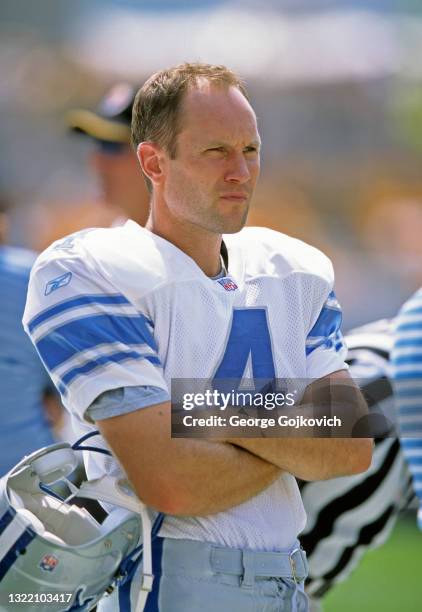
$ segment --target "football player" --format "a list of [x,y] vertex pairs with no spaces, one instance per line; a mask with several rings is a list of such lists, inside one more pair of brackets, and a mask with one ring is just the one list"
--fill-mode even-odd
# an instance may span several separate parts
[[[296,539],[305,524],[305,514],[295,478],[322,479],[365,471],[370,463],[372,442],[369,438],[243,438],[216,440],[171,437],[171,384],[174,379],[223,381],[294,379],[310,381],[302,399],[303,410],[312,413],[314,392],[328,404],[340,388],[353,398],[349,406],[358,415],[365,415],[365,402],[348,374],[340,326],[342,313],[333,291],[333,273],[330,261],[319,251],[299,241],[264,228],[243,228],[259,172],[261,143],[255,114],[242,81],[224,66],[185,64],[154,74],[138,92],[133,109],[132,138],[150,193],[151,212],[145,229],[131,220],[119,228],[85,231],[54,244],[39,257],[32,274],[24,323],[81,435],[99,427],[104,447],[112,450],[116,460],[102,455],[89,456],[86,467],[90,477],[126,473],[141,501],[166,514],[154,546],[155,578],[146,609],[164,612],[268,609],[308,610],[302,583],[307,573],[306,558]],[[100,603],[102,612],[130,604],[131,588]],[[132,588],[140,590],[135,578]]]

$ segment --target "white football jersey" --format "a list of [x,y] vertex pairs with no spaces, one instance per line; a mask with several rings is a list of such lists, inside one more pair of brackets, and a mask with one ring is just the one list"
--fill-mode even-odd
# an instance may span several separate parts
[[[248,228],[224,238],[228,253],[228,276],[216,279],[208,278],[193,260],[176,246],[129,220],[123,227],[82,231],[55,243],[38,258],[31,275],[24,324],[73,418],[74,427],[82,435],[95,427],[84,412],[102,392],[117,388],[143,385],[157,387],[170,392],[171,379],[242,378],[248,370],[252,377],[265,379],[320,378],[344,367],[345,349],[340,331],[341,311],[333,291],[333,271],[330,261],[318,250],[300,241],[265,228]],[[165,517],[160,536],[203,540],[227,546],[266,550],[290,548],[305,524],[305,514],[295,478],[284,473],[276,482],[255,497],[229,510],[205,517]],[[106,471],[116,473],[119,469],[116,462],[100,455],[91,456],[86,469],[92,478]]]

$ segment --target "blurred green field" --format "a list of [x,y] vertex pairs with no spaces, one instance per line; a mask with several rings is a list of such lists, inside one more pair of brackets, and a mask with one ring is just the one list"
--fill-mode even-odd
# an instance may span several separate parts
[[323,608],[324,612],[422,612],[422,533],[416,528],[414,512],[410,516],[402,519],[397,525],[391,537],[386,544],[379,549],[367,553],[363,560],[349,580],[339,585],[325,598]]

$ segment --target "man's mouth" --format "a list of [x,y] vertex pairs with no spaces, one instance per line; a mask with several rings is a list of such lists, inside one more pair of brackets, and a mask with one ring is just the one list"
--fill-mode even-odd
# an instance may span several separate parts
[[246,193],[242,192],[228,192],[230,193],[225,193],[220,196],[220,198],[234,202],[240,202],[244,201],[248,199],[248,195]]

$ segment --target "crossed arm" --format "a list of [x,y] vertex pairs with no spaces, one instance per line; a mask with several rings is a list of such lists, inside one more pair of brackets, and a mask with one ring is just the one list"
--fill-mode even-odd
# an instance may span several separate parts
[[[139,497],[148,505],[168,514],[191,515],[197,516],[215,513],[237,505],[253,497],[266,488],[284,471],[306,480],[317,480],[357,473],[368,469],[371,457],[372,441],[368,439],[280,438],[254,439],[250,438],[219,441],[171,438],[170,428],[171,418],[170,402],[157,405],[123,415],[98,421],[97,425],[121,464]],[[342,378],[349,386],[354,384],[345,370],[326,377],[327,384]],[[365,411],[365,403],[361,395],[356,391],[357,411]],[[312,395],[312,389],[308,389],[304,397],[305,403]]]
[[[299,433],[296,428],[288,432],[288,437],[278,438],[254,438],[230,439],[231,443],[245,449],[303,480],[322,480],[359,473],[368,470],[372,455],[372,439],[347,437],[331,438],[306,437],[303,428]],[[337,416],[341,416],[344,422],[356,423],[367,414],[367,404],[347,370],[340,370],[314,382],[306,390],[298,413],[307,416],[314,416],[314,408],[319,405],[334,406]],[[313,436],[311,430],[308,435]]]
[[204,515],[218,512],[241,503],[268,487],[280,475],[280,468],[246,450],[224,443],[216,443],[205,440],[171,438],[171,406],[169,401],[158,405],[96,422],[98,427],[125,471],[139,498],[148,505],[167,514]]

